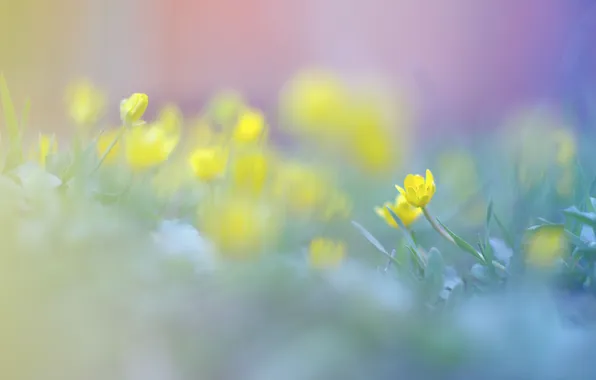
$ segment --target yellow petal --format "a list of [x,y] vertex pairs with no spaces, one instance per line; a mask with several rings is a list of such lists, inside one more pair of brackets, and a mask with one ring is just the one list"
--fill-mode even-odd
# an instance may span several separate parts
[[399,193],[405,197],[406,193],[404,189],[401,187],[397,185],[395,185],[395,187],[398,191]]
[[425,182],[427,186],[431,186],[432,184],[434,187],[435,180],[434,182],[434,177],[432,173],[428,168],[426,171],[426,178]]

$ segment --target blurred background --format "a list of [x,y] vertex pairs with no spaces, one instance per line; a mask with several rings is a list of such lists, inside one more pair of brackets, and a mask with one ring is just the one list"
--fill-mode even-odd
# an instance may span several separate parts
[[64,119],[63,90],[68,83],[81,76],[89,77],[109,92],[113,105],[133,91],[148,92],[155,106],[167,101],[175,101],[185,109],[197,111],[208,96],[221,87],[233,87],[245,93],[256,105],[267,106],[274,101],[283,82],[304,66],[319,65],[351,73],[375,73],[383,76],[389,84],[405,89],[418,103],[425,118],[422,122],[430,128],[447,130],[468,125],[481,125],[508,109],[532,99],[575,99],[570,102],[581,113],[581,93],[596,77],[596,51],[593,40],[596,30],[595,1],[584,0],[356,0],[0,0],[0,67],[19,101],[28,96],[33,100],[32,121],[37,128],[57,130]]

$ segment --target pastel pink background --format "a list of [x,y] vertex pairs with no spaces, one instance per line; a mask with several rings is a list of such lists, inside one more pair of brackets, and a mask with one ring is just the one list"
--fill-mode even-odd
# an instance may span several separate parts
[[[375,73],[387,77],[387,83],[405,88],[418,103],[429,124],[436,128],[446,128],[488,118],[529,99],[553,96],[566,47],[583,6],[580,0],[214,0],[53,0],[53,8],[45,10],[46,30],[42,22],[33,41],[43,42],[45,54],[21,54],[6,71],[14,86],[35,90],[36,109],[44,108],[59,121],[62,86],[78,75],[88,75],[109,90],[114,102],[134,91],[148,92],[154,105],[170,100],[179,102],[189,109],[198,110],[206,97],[221,86],[238,88],[260,104],[272,104],[282,83],[297,70],[309,65],[323,65],[350,73]],[[33,3],[37,0],[0,0],[0,3],[24,1]]]

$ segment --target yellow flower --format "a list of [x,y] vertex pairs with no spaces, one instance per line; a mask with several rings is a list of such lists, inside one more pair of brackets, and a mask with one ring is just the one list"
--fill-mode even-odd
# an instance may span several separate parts
[[128,126],[132,125],[140,121],[146,110],[148,105],[148,96],[143,93],[134,93],[128,98],[121,101],[120,108],[120,113],[121,119],[124,124]]
[[399,228],[399,226],[396,222],[391,214],[386,208],[390,208],[399,218],[406,227],[408,227],[418,219],[422,213],[422,208],[412,206],[406,199],[405,195],[399,194],[393,203],[389,202],[385,202],[382,207],[375,207],[375,213],[382,218],[383,218],[388,225],[394,228]]
[[269,160],[266,154],[260,151],[255,152],[245,153],[238,156],[233,160],[231,170],[231,176],[234,186],[237,188],[252,194],[259,194],[263,189],[267,180],[269,172]]
[[541,267],[547,267],[553,264],[556,259],[566,255],[568,248],[568,244],[563,227],[559,226],[547,226],[549,225],[540,227],[537,231],[531,233],[526,240],[526,248],[527,260],[530,264]]
[[[118,138],[122,131],[114,128],[113,130],[105,131],[100,135],[97,141],[96,148],[97,153],[99,158],[103,157],[112,143]],[[112,163],[116,162],[121,151],[121,145],[122,135],[117,141],[116,141],[111,150],[107,154],[105,158],[105,163]]]
[[572,132],[568,130],[563,128],[559,128],[552,133],[552,137],[555,144],[556,154],[556,160],[557,164],[564,167],[570,165],[575,157],[576,151],[576,144],[575,137]]
[[330,128],[336,128],[342,122],[348,99],[347,90],[342,82],[332,73],[321,70],[309,70],[300,73],[287,85],[282,94],[282,103],[281,107],[285,117],[300,131],[310,133],[323,133]]
[[352,209],[352,203],[348,195],[340,191],[336,190],[335,191],[331,191],[329,195],[325,205],[324,205],[322,217],[324,221],[329,221],[335,219],[344,219],[349,217],[351,213]]
[[199,216],[200,228],[207,238],[215,244],[221,254],[238,259],[249,259],[263,253],[267,243],[271,241],[276,235],[280,220],[273,214],[271,209],[253,199],[234,196],[221,199],[215,204],[210,204]]
[[31,153],[31,157],[37,161],[40,166],[45,168],[48,156],[57,153],[58,147],[56,139],[54,135],[50,136],[45,134],[40,133],[38,137],[38,145],[37,150],[35,150]]
[[267,130],[264,115],[257,110],[251,109],[242,112],[232,134],[233,140],[238,143],[254,143],[262,141],[265,138]]
[[426,179],[419,175],[408,174],[404,181],[404,188],[396,185],[396,189],[405,196],[407,200],[412,206],[419,207],[425,207],[430,202],[436,191],[436,187],[433,175],[431,171],[427,169],[426,172]]
[[318,269],[333,269],[339,267],[344,260],[346,255],[346,248],[344,242],[336,241],[324,238],[316,238],[311,241],[308,250],[308,260],[311,267]]
[[79,126],[86,127],[94,124],[98,121],[106,107],[106,98],[105,94],[93,86],[89,80],[84,79],[71,84],[68,88],[66,94],[66,100],[68,107],[68,113],[72,120]]
[[167,160],[177,145],[179,140],[179,136],[166,133],[166,131],[158,125],[141,125],[134,126],[125,134],[125,154],[127,162],[133,169],[138,170],[146,169],[158,165]]
[[559,195],[563,197],[568,197],[572,195],[575,188],[575,175],[573,171],[569,169],[565,169],[559,178],[556,183],[556,190]]
[[307,214],[317,210],[324,205],[325,197],[327,193],[328,183],[318,172],[299,163],[286,163],[280,167],[274,183],[274,195],[282,199],[290,211],[299,214]]
[[202,181],[209,182],[221,177],[222,177],[226,169],[228,158],[228,154],[226,150],[218,146],[213,146],[211,147],[199,147],[192,152],[189,158],[189,162],[195,176]]
[[180,134],[181,129],[183,122],[183,116],[181,110],[176,106],[172,104],[168,104],[161,109],[158,116],[157,121],[166,132],[172,134]]
[[363,169],[370,173],[384,173],[393,168],[398,164],[394,142],[390,133],[382,125],[368,124],[374,120],[364,121],[358,128],[350,145],[351,155]]
[[209,112],[212,116],[215,122],[225,127],[226,129],[233,126],[237,118],[239,113],[244,107],[244,100],[241,94],[232,90],[225,90],[216,94],[211,101],[208,107]]

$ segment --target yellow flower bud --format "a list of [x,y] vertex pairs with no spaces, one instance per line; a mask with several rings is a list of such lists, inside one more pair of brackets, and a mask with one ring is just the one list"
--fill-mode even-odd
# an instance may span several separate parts
[[141,119],[147,108],[148,104],[148,95],[141,93],[134,93],[128,98],[123,100],[120,105],[120,113],[121,119],[125,125],[131,125],[141,120]]

